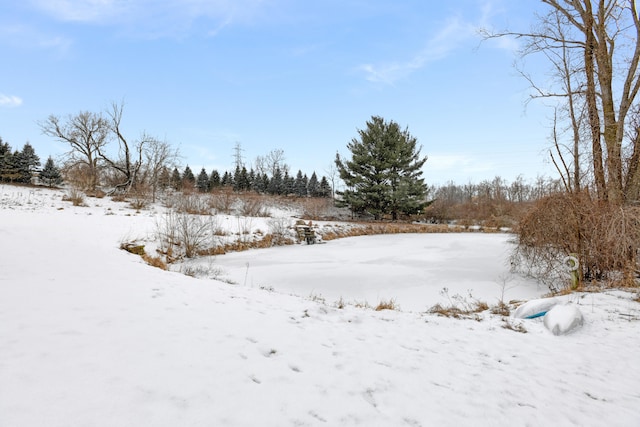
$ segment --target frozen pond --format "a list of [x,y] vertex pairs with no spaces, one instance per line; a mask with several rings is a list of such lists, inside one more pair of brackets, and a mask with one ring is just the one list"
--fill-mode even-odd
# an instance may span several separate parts
[[448,302],[442,291],[446,287],[450,296],[457,294],[467,296],[470,291],[474,297],[492,304],[498,301],[505,285],[505,300],[533,298],[547,292],[547,289],[530,280],[510,274],[508,257],[512,246],[509,234],[452,233],[448,234],[411,234],[367,236],[341,239],[318,245],[298,245],[227,254],[216,258],[215,265],[221,269],[222,276],[242,286],[273,288],[276,292],[289,293],[305,297],[312,295],[321,296],[330,304],[342,299],[346,302],[367,302],[371,305],[393,298],[403,311],[423,311],[439,302]]

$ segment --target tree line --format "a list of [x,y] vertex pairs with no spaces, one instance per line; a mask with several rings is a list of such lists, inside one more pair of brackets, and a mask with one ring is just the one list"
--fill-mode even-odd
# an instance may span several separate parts
[[8,142],[4,142],[0,136],[0,182],[30,184],[36,178],[50,186],[56,185],[62,183],[62,176],[60,170],[56,165],[52,157],[49,156],[43,168],[40,168],[41,164],[39,157],[30,143],[25,143],[22,149],[13,151]]
[[331,197],[333,189],[325,175],[319,180],[314,170],[310,178],[299,169],[295,177],[289,175],[288,166],[283,168],[276,166],[272,176],[264,172],[260,173],[252,167],[248,170],[245,165],[236,167],[233,173],[226,171],[222,174],[215,168],[208,174],[204,166],[196,177],[188,164],[181,173],[176,166],[170,173],[168,168],[163,169],[161,177],[162,187],[177,190],[184,190],[195,189],[200,192],[205,193],[221,189],[231,189],[237,192],[254,191],[261,194],[280,195],[290,195],[300,197]]

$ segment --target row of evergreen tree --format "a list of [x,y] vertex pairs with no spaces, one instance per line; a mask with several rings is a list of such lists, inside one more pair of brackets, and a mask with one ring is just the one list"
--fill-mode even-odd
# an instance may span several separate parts
[[272,176],[256,172],[253,168],[249,169],[238,166],[233,173],[226,171],[221,175],[215,168],[210,174],[203,167],[196,177],[188,164],[182,173],[175,167],[170,174],[168,168],[164,171],[160,179],[164,187],[170,187],[179,190],[189,187],[194,188],[201,192],[205,193],[221,188],[231,188],[235,191],[254,191],[262,194],[281,195],[294,195],[300,197],[332,197],[332,189],[326,177],[322,176],[320,181],[314,171],[310,178],[299,169],[295,177],[289,175],[288,170],[275,167]]
[[[196,177],[188,164],[182,173],[175,166],[172,172],[169,168],[164,168],[159,179],[161,187],[182,190],[189,187],[194,188],[201,192],[207,192],[222,188],[230,188],[237,192],[246,191],[255,191],[262,194],[283,195],[295,195],[301,197],[332,197],[332,188],[324,175],[320,180],[314,171],[310,178],[299,170],[294,178],[289,175],[287,168],[276,167],[271,177],[265,173],[258,173],[252,168],[248,171],[246,167],[236,167],[234,172],[227,171],[222,174],[215,170],[208,174],[204,167]],[[31,184],[36,177],[41,182],[50,186],[57,185],[62,182],[62,174],[50,155],[42,169],[39,157],[32,146],[27,141],[21,150],[15,150],[0,137],[0,182]]]
[[56,185],[62,182],[61,172],[51,157],[48,158],[44,167],[40,169],[41,164],[39,156],[35,152],[34,148],[27,141],[21,150],[12,151],[11,146],[0,137],[0,182],[31,184],[34,178],[38,178],[43,182],[49,186]]

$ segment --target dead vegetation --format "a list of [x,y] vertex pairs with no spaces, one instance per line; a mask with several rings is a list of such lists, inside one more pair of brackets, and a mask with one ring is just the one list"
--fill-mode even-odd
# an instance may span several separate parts
[[578,260],[577,273],[578,286],[582,288],[587,284],[596,282],[612,287],[632,287],[637,286],[636,276],[639,269],[638,256],[638,242],[640,242],[640,207],[632,206],[617,206],[592,199],[587,192],[577,194],[558,194],[539,200],[520,223],[517,229],[518,244],[517,249],[512,258],[512,264],[517,270],[546,284],[554,294],[569,286],[570,278],[569,270],[563,261],[570,255]]

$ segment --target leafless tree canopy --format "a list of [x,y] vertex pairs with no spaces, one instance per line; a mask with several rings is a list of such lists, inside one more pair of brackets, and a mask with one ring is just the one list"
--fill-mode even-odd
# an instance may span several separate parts
[[44,134],[69,145],[70,149],[68,156],[71,169],[80,169],[86,172],[87,179],[84,184],[87,190],[94,190],[99,182],[99,152],[108,143],[109,129],[107,121],[99,114],[85,111],[77,114],[68,116],[66,120],[61,120],[59,116],[52,115],[39,124]]

